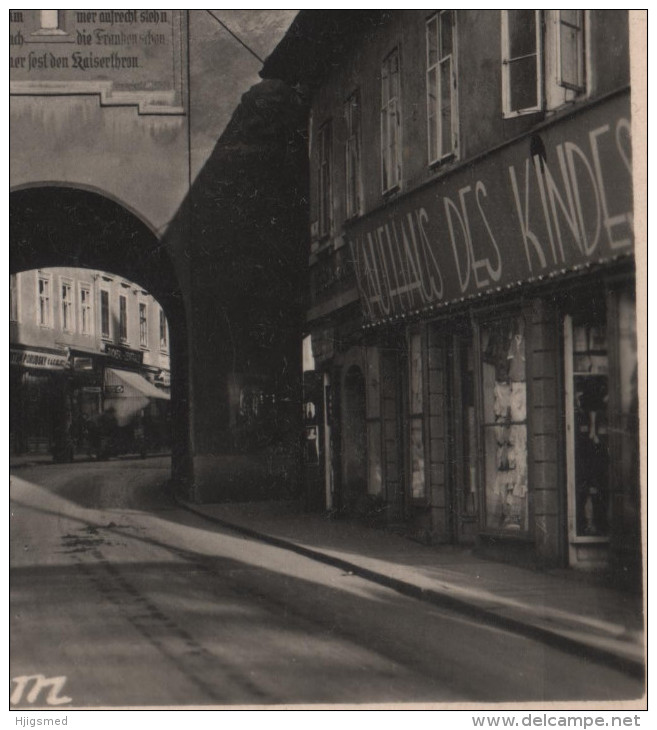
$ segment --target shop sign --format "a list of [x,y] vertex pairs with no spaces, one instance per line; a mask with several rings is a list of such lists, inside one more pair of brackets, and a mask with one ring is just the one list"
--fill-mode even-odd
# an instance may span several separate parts
[[143,352],[105,343],[104,351],[107,356],[124,363],[136,364],[141,365],[143,361]]
[[81,392],[92,394],[99,394],[103,391],[102,390],[100,386],[85,386],[81,388]]
[[77,371],[86,371],[93,370],[93,362],[92,358],[86,357],[74,357],[73,362],[73,369]]
[[28,9],[10,12],[10,94],[60,95],[66,93],[100,94],[103,106],[137,104],[141,113],[182,114],[182,83],[180,71],[182,60],[182,10],[166,10],[36,10]]
[[10,349],[10,364],[23,366],[27,368],[43,369],[48,370],[61,370],[66,368],[68,361],[67,357],[50,353],[28,350],[20,350]]
[[350,264],[349,248],[345,246],[326,258],[322,258],[310,269],[311,283],[311,292],[313,299],[313,304],[326,300],[337,293],[347,290],[355,286],[353,268]]
[[330,359],[334,356],[335,348],[335,327],[328,327],[320,330],[316,330],[311,333],[311,341],[313,357],[317,365],[323,363]]
[[550,125],[435,182],[392,203],[383,210],[354,223],[348,234],[365,320],[376,322],[521,284],[593,263],[632,254],[634,241],[629,93],[621,95]]

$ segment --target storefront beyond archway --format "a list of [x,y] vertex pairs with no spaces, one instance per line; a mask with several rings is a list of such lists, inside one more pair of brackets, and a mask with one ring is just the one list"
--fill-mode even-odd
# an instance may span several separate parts
[[10,197],[10,273],[48,267],[77,267],[107,271],[141,284],[157,299],[166,313],[170,332],[171,370],[172,480],[185,494],[193,482],[191,450],[188,384],[188,347],[184,296],[169,252],[148,224],[124,205],[96,191],[56,185],[45,185],[14,190]]

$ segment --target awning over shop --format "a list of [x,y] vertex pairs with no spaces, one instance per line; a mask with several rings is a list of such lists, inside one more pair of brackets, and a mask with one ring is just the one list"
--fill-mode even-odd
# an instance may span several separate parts
[[122,391],[117,391],[117,395],[122,393],[127,397],[139,395],[157,399],[170,400],[170,395],[161,390],[156,387],[140,374],[135,372],[129,371],[116,370],[111,368],[105,368],[105,386],[123,387]]
[[156,387],[137,372],[118,370],[106,367],[104,378],[105,408],[112,407],[119,426],[128,426],[141,411],[146,408],[151,400],[170,400],[170,396]]

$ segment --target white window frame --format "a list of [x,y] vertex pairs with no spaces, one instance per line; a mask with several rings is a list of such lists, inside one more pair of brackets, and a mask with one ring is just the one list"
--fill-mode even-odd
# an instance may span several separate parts
[[10,322],[18,323],[20,320],[20,277],[18,273],[14,274],[10,274]]
[[[128,297],[124,294],[119,294],[118,299],[118,310],[119,332],[119,339],[121,343],[129,343],[129,326],[128,303]],[[125,306],[124,311],[122,311],[122,302],[125,302]]]
[[160,308],[159,332],[160,342],[160,352],[168,352],[168,344],[169,340],[168,333],[168,324],[166,316],[163,309]]
[[[36,302],[37,306],[36,311],[37,324],[41,327],[51,329],[53,325],[52,280],[52,275],[40,272],[37,272]],[[44,295],[40,290],[42,281],[47,285],[47,291]],[[44,299],[46,303],[45,308],[43,305]]]
[[[442,10],[435,13],[426,21],[425,32],[426,54],[426,92],[427,114],[427,145],[429,165],[437,164],[456,155],[458,148],[458,108],[457,85],[457,17],[456,10]],[[443,138],[442,119],[442,66],[449,64],[450,118],[450,144],[449,149],[442,149]],[[442,45],[442,23],[450,12],[452,16],[451,52],[445,54]],[[431,64],[429,37],[430,27],[434,23],[436,30],[437,58],[435,63]],[[431,115],[431,97],[432,85],[435,96],[436,112],[434,119]],[[431,147],[432,133],[432,125],[436,147],[435,154]],[[433,73],[434,77],[433,85],[431,77]]]
[[[78,307],[79,331],[81,335],[91,336],[93,333],[93,302],[92,287],[90,283],[84,282],[78,282]],[[83,291],[87,294],[86,301],[83,302]],[[85,318],[85,312],[87,316]]]
[[503,114],[505,118],[510,118],[542,111],[544,107],[544,93],[543,28],[543,11],[534,9],[535,17],[535,29],[536,37],[535,41],[536,69],[536,105],[520,109],[511,109],[511,87],[509,75],[511,63],[527,56],[510,59],[509,28],[509,13],[516,12],[515,10],[501,10],[501,38],[502,60],[502,94]]
[[[401,116],[401,54],[399,44],[385,58],[381,67],[381,100],[380,123],[381,149],[381,170],[382,192],[386,194],[397,190],[401,187],[402,173],[401,149],[402,143]],[[390,70],[396,58],[397,71],[392,74]],[[390,90],[391,78],[395,78],[396,88]],[[393,134],[395,138],[394,151],[392,141]],[[394,120],[391,126],[390,119]],[[387,170],[390,176],[388,180]]]
[[[111,291],[107,288],[101,288],[99,291],[99,300],[100,304],[99,308],[100,326],[101,337],[106,340],[111,340],[112,335],[111,318]],[[103,324],[103,294],[107,294],[107,330],[104,329]]]
[[[558,61],[558,70],[557,83],[561,86],[580,94],[586,92],[587,80],[586,38],[587,18],[587,11],[582,9],[573,11],[578,13],[579,25],[574,25],[562,17],[563,10],[556,10],[557,16],[556,53]],[[562,34],[565,28],[576,29],[578,41],[575,54],[578,61],[577,76],[577,83],[572,83],[564,80],[564,72],[562,48]]]
[[346,190],[346,213],[348,219],[357,216],[362,212],[361,157],[361,117],[362,111],[360,90],[356,89],[348,97],[344,106],[344,113],[346,125],[345,160]]
[[333,137],[332,120],[328,119],[318,130],[318,165],[317,172],[319,237],[331,236],[333,222],[332,199],[332,183],[333,167],[332,163],[333,145]]
[[[139,326],[139,337],[140,347],[143,348],[148,349],[149,345],[149,313],[148,302],[141,300],[138,304]],[[142,312],[144,316],[142,320]]]
[[61,329],[63,332],[74,333],[76,328],[75,315],[76,312],[74,294],[75,290],[73,280],[65,277],[60,277],[59,282]]

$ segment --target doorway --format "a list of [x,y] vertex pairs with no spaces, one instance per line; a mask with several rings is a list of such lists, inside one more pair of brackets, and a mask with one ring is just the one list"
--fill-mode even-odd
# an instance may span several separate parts
[[367,437],[365,379],[361,368],[353,364],[347,372],[344,381],[344,404],[342,424],[342,477],[341,481],[342,507],[348,512],[358,511],[364,505],[367,495]]
[[610,526],[609,432],[608,425],[609,383],[609,363],[606,314],[603,299],[596,307],[593,299],[590,305],[564,317],[564,355],[568,536],[570,565],[590,565],[605,564]]
[[472,331],[469,325],[464,323],[449,338],[448,359],[449,409],[448,416],[449,452],[450,508],[452,541],[458,544],[470,544],[474,542],[478,531],[479,502],[478,493],[478,452],[475,383],[475,357]]

